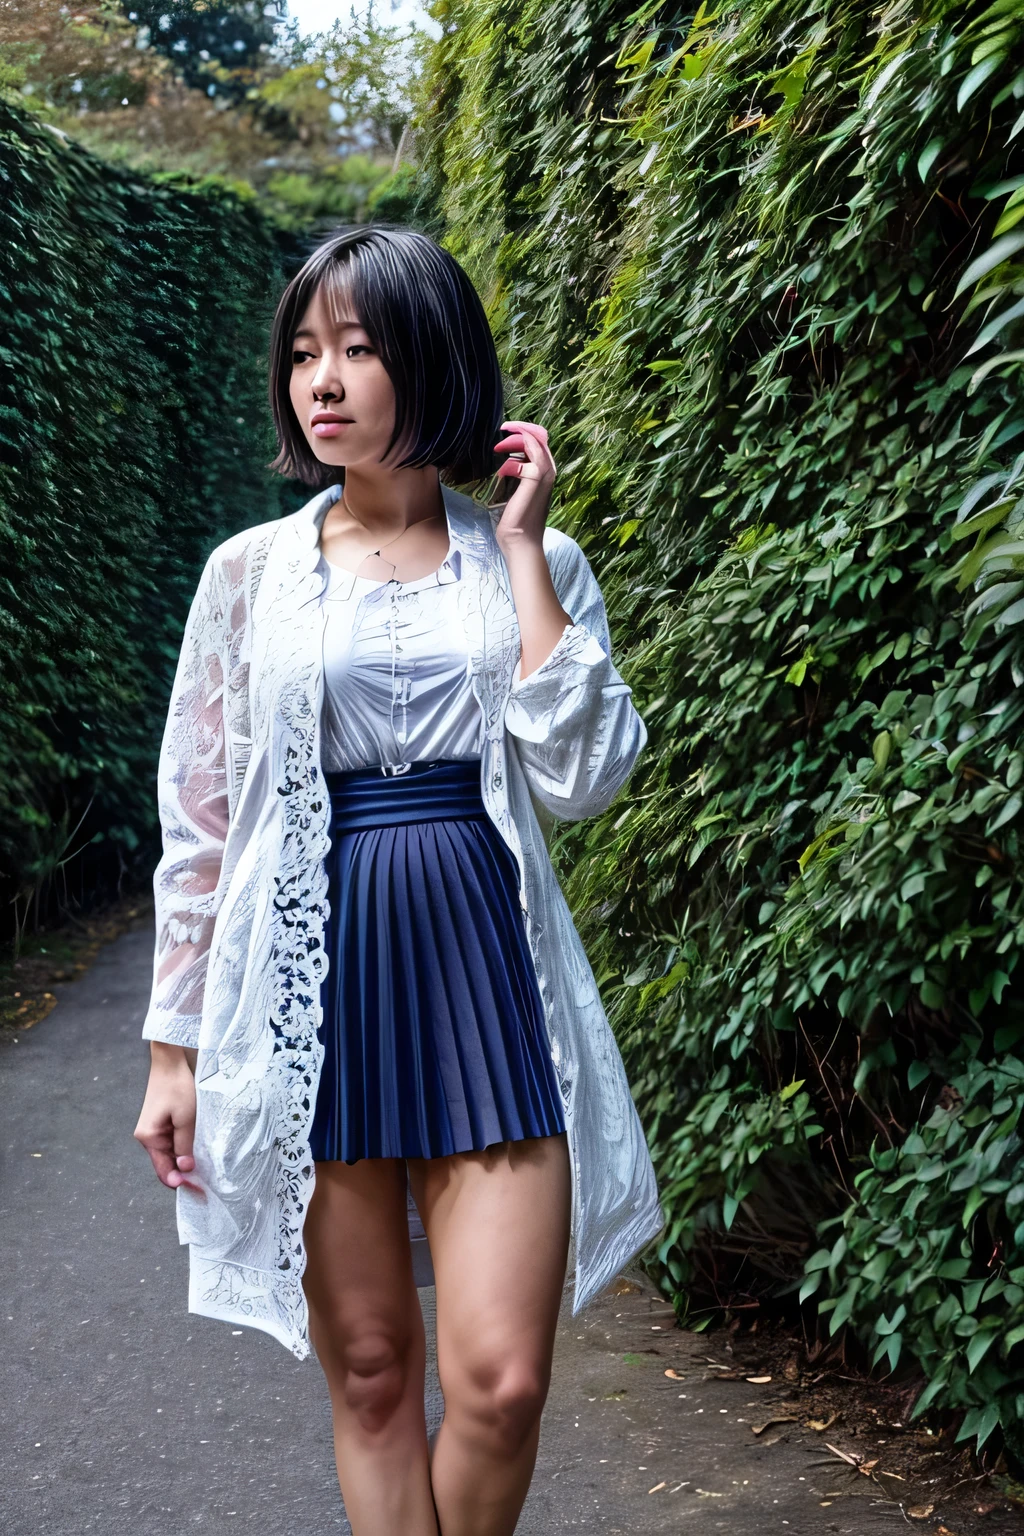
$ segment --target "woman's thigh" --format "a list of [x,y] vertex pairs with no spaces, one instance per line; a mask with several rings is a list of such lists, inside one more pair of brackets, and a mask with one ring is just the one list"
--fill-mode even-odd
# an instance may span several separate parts
[[307,1260],[303,1283],[309,1307],[311,1338],[328,1375],[353,1371],[362,1374],[419,1352],[422,1339],[422,1316],[413,1279],[407,1215],[406,1165],[399,1159],[366,1159],[350,1165],[340,1162],[317,1163],[315,1189],[303,1224]]
[[438,1367],[446,1397],[453,1391],[502,1398],[526,1411],[547,1389],[554,1335],[565,1276],[570,1225],[571,1185],[565,1135],[502,1144],[480,1152],[409,1162],[410,1181],[429,1240],[436,1282]]

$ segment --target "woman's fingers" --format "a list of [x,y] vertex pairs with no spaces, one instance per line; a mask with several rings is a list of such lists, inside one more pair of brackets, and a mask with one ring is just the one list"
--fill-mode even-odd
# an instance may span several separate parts
[[554,478],[556,471],[555,463],[548,447],[547,433],[544,429],[530,423],[506,423],[504,427],[516,429],[495,445],[494,451],[514,454],[520,456],[508,460],[499,468],[498,475],[510,476],[521,479]]
[[538,480],[543,478],[543,472],[541,468],[527,461],[511,458],[501,465],[496,472],[497,477],[514,477],[520,479],[531,479]]
[[168,1188],[175,1189],[184,1185],[200,1195],[204,1193],[200,1184],[188,1177],[195,1169],[194,1157],[190,1154],[176,1154],[174,1148],[174,1129],[169,1127],[150,1136],[136,1132],[136,1137],[145,1148],[149,1155],[158,1179]]
[[506,421],[501,424],[501,431],[508,431],[528,432],[538,438],[546,445],[548,441],[548,433],[546,429],[538,424],[522,421]]
[[547,442],[547,433],[541,436],[529,426],[525,426],[510,433],[495,445],[494,452],[524,452],[532,461],[542,461],[550,458]]
[[175,1188],[183,1181],[182,1176],[184,1169],[179,1171],[174,1150],[174,1131],[169,1116],[167,1121],[161,1126],[151,1128],[140,1125],[135,1132],[135,1137],[147,1151],[159,1180],[168,1187]]
[[157,1066],[152,1070],[145,1100],[134,1135],[148,1153],[158,1178],[165,1186],[175,1189],[184,1185],[202,1194],[201,1186],[190,1177],[194,1172],[195,1086],[191,1072],[186,1062]]
[[191,1172],[195,1166],[193,1154],[194,1117],[190,1116],[179,1121],[176,1118],[173,1122],[173,1148],[176,1165],[180,1172]]

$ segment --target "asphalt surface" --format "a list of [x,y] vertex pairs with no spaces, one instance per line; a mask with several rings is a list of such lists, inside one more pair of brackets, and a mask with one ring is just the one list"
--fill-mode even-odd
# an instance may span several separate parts
[[[139,1036],[150,977],[151,938],[145,932],[126,935],[104,951],[86,976],[62,987],[50,1017],[0,1046],[0,1286],[2,1290],[0,1526],[4,1536],[172,1536],[198,1529],[266,1536],[319,1536],[348,1530],[336,1485],[325,1385],[315,1362],[298,1363],[273,1339],[186,1314],[186,1256],[175,1237],[172,1196],[155,1181],[131,1134],[143,1093],[149,1052]],[[743,1382],[703,1381],[707,1343],[671,1327],[671,1315],[649,1290],[624,1283],[580,1317],[563,1316],[536,1478],[518,1529],[521,1536],[577,1531],[612,1536],[682,1533],[776,1536],[889,1532],[907,1524],[898,1504],[880,1500],[870,1481],[823,1453],[820,1438],[791,1425],[751,1435],[760,1414],[755,1389]]]

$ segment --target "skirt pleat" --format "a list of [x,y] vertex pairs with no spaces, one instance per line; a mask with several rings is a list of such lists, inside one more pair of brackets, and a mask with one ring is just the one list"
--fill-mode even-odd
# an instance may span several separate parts
[[519,900],[517,863],[483,808],[477,762],[448,761],[416,766],[406,775],[387,777],[375,770],[326,775],[333,805],[328,866],[330,914],[325,937],[330,968],[322,991],[324,1056],[311,1133],[313,1158],[351,1162],[364,1157],[435,1157],[565,1131],[564,1117],[536,977]]

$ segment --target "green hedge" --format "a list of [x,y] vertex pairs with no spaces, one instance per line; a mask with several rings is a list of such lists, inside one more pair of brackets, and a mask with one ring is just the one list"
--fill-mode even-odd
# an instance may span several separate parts
[[622,1042],[666,1197],[668,1230],[655,1258],[666,1287],[693,1321],[798,1291],[831,1332],[850,1324],[883,1370],[924,1371],[927,1403],[961,1414],[960,1435],[1023,1449],[1024,1227],[1021,809],[1024,791],[1024,401],[1024,80],[1020,5],[918,0],[881,8],[856,0],[721,0],[715,9],[560,0],[440,0],[421,182],[435,193],[448,244],[471,268],[487,297],[524,410],[548,422],[561,466],[559,520],[582,540],[605,582],[618,650],[651,732],[650,751],[619,805],[561,841],[562,868]]
[[33,892],[52,902],[115,875],[124,864],[151,858],[155,839],[154,762],[184,615],[201,565],[212,545],[237,528],[273,516],[295,500],[289,488],[263,470],[272,452],[266,396],[265,339],[286,253],[268,220],[232,189],[167,177],[153,181],[111,168],[16,110],[0,105],[0,642],[5,656],[0,691],[0,858],[7,916],[23,920]]

